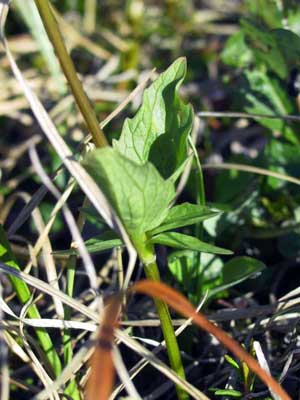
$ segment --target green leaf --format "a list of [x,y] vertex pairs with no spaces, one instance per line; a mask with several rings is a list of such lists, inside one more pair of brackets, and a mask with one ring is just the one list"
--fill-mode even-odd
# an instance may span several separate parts
[[236,284],[241,282],[257,273],[262,271],[265,267],[264,263],[256,259],[246,256],[236,257],[227,262],[224,266],[222,271],[223,275],[223,282],[225,285],[229,285],[233,283]]
[[[285,88],[281,86],[278,80],[272,78],[266,75],[266,73],[258,70],[249,71],[244,72],[249,86],[242,90],[242,94],[246,101],[245,111],[250,112],[248,113],[287,115],[293,112],[294,107],[292,101],[288,96]],[[262,125],[274,131],[282,133],[285,137],[285,138],[294,143],[298,144],[298,140],[292,128],[292,125],[280,119],[266,119],[260,118],[256,121]]]
[[[201,263],[199,266],[199,258],[194,251],[188,250],[180,250],[171,253],[168,257],[168,267],[171,273],[178,283],[182,285],[184,290],[191,296],[197,294],[197,298],[208,290],[209,291],[219,285],[220,283],[221,276],[224,263],[221,258],[212,254],[204,253],[201,254]],[[197,284],[198,279],[201,279],[201,293],[199,293],[199,288]]]
[[151,236],[156,234],[177,228],[195,224],[196,223],[200,222],[213,217],[219,214],[219,211],[214,211],[207,207],[195,204],[188,203],[184,203],[173,207],[169,210],[167,215],[165,219],[159,227],[150,232]]
[[226,64],[236,67],[241,68],[246,68],[253,61],[253,57],[252,52],[249,48],[245,41],[245,36],[243,31],[239,31],[231,36],[226,43],[226,45],[221,55],[222,61]]
[[80,207],[80,209],[79,209],[85,216],[87,220],[88,221],[93,225],[94,225],[97,230],[102,231],[105,226],[106,226],[106,222],[104,220],[99,214],[94,207],[95,206],[89,205],[86,207]]
[[25,8],[23,0],[15,0],[14,4],[17,10],[20,14],[29,28],[34,39],[37,44],[42,55],[53,78],[53,81],[57,88],[59,88],[62,95],[66,93],[67,87],[64,79],[63,79],[58,60],[56,56],[52,45],[49,40],[35,3],[30,1],[27,4]]
[[224,357],[227,362],[234,368],[239,371],[240,371],[240,366],[232,357],[227,354],[225,354]]
[[[285,16],[282,11],[278,6],[278,0],[246,0],[245,2],[247,9],[252,13],[254,18],[257,20],[263,21],[268,27],[273,28],[277,27],[282,26],[282,22]],[[285,0],[282,4],[285,8],[285,4],[289,1]],[[290,8],[290,5],[287,7]]]
[[242,282],[259,273],[265,268],[265,264],[259,260],[245,256],[240,257],[236,257],[224,264],[222,271],[222,281],[221,285],[217,288],[212,290],[209,294],[210,297],[222,290],[226,289]]
[[282,79],[284,79],[287,77],[289,70],[281,50],[278,45],[276,38],[270,31],[259,25],[255,22],[249,20],[243,19],[241,21],[242,28],[246,36],[246,40],[248,44],[252,50],[256,58],[256,62],[265,65]]
[[[283,143],[277,139],[271,139],[267,144],[264,150],[262,165],[263,167],[273,171],[297,177],[300,175],[300,151],[299,147],[289,143]],[[276,189],[286,186],[288,184],[285,182],[268,176],[267,180],[268,184],[271,188]]]
[[185,289],[191,289],[190,280],[195,278],[197,274],[197,270],[195,267],[195,252],[188,250],[180,250],[171,253],[168,257],[168,267],[171,273],[178,283],[183,284]]
[[300,35],[300,23],[299,25],[300,11],[298,5],[296,5],[294,9],[290,8],[290,6],[287,10],[288,18],[288,25],[291,30],[298,35]]
[[95,180],[119,216],[129,234],[134,236],[145,232],[155,228],[164,220],[167,214],[169,205],[175,194],[174,185],[169,181],[165,181],[151,163],[140,165],[123,156],[117,149],[107,148],[95,150],[87,155],[82,163]]
[[299,66],[300,54],[300,37],[292,31],[285,29],[275,29],[270,32],[275,41],[284,59],[288,69],[295,68],[293,67]]
[[187,155],[187,136],[191,132],[193,120],[193,111],[191,106],[183,103],[177,92],[186,74],[186,60],[183,58],[179,58],[163,73],[156,80],[144,93],[142,105],[135,116],[131,119],[126,119],[121,134],[120,139],[113,144],[123,155],[139,164],[143,164],[149,159],[158,169],[164,177],[170,176],[184,161]]
[[[106,232],[93,238],[89,239],[85,241],[85,245],[89,253],[100,253],[104,251],[109,250],[115,247],[122,246],[123,246],[123,242],[118,238],[114,232]],[[66,250],[61,250],[53,252],[53,254],[60,255],[75,255],[79,253],[74,249],[68,249]]]
[[256,62],[266,66],[281,79],[286,79],[291,69],[299,65],[300,49],[300,37],[290,30],[278,28],[279,29],[268,30],[252,21],[242,19],[241,24],[246,37],[246,42],[255,56]]
[[232,251],[218,247],[202,241],[194,237],[187,235],[175,232],[165,232],[167,233],[162,233],[155,236],[150,239],[149,242],[155,244],[160,244],[175,248],[182,249],[191,250],[195,251],[208,253],[228,255],[233,254]]

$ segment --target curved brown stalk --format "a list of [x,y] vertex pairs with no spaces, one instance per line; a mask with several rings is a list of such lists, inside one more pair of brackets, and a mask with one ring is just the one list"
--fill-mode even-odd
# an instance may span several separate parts
[[[201,312],[197,312],[191,303],[182,295],[173,289],[162,283],[149,280],[142,280],[131,287],[127,293],[131,293],[136,292],[148,295],[166,303],[176,311],[188,318],[192,318],[194,323],[202,329],[216,337],[221,343],[241,361],[245,362],[248,366],[267,386],[274,393],[282,400],[292,400],[289,396],[277,381],[264,370],[260,366],[257,361],[244,350],[239,344],[220,328],[209,321]],[[122,298],[120,294],[114,296],[107,307],[100,331],[96,350],[92,360],[92,369],[91,376],[88,383],[87,395],[86,400],[107,400],[111,393],[114,380],[114,370],[112,358],[112,346],[114,334],[114,330],[117,325],[117,319],[120,309]]]
[[122,296],[116,295],[110,300],[106,308],[97,340],[96,348],[91,360],[91,374],[88,381],[86,396],[86,400],[104,400],[108,399],[111,393],[114,382],[115,373],[112,356],[112,350],[114,335],[114,331],[118,325],[118,318],[122,301]]

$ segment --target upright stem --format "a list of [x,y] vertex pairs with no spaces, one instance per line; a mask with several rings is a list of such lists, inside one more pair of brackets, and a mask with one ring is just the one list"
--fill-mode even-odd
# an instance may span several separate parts
[[[199,182],[198,180],[199,189],[197,193],[197,203],[203,206],[207,205],[206,204],[206,200],[204,182],[203,173],[198,153],[196,148],[190,136],[189,139],[189,143],[193,151],[197,166],[199,175]],[[198,271],[196,283],[196,305],[199,301],[202,284],[202,280],[203,274],[201,270],[201,252],[197,252],[195,255],[195,259],[198,267]],[[201,240],[203,239],[203,222],[198,222],[195,227],[195,236]]]
[[69,84],[77,104],[83,116],[87,126],[93,138],[94,143],[98,147],[103,147],[108,145],[106,138],[97,120],[96,115],[78,77],[72,60],[65,46],[59,27],[49,4],[48,0],[35,0],[36,5],[49,38],[55,50],[65,76]]
[[[185,379],[185,375],[180,352],[177,340],[172,323],[168,307],[166,303],[159,300],[155,300],[157,311],[166,345],[167,352],[171,367],[181,378]],[[144,265],[144,269],[147,279],[160,282],[160,276],[156,260],[155,250],[153,245],[149,245],[139,240],[138,242],[133,240],[136,249],[140,259]],[[188,395],[180,386],[176,386],[177,395],[179,400],[185,400],[190,399]]]

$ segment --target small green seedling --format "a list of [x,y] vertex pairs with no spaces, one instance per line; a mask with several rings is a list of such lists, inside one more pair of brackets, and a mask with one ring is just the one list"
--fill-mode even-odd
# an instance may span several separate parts
[[[154,245],[158,244],[173,248],[189,251],[226,255],[233,254],[230,250],[224,249],[203,241],[199,238],[178,232],[177,229],[203,222],[219,213],[203,205],[186,203],[170,207],[175,197],[175,184],[182,171],[188,157],[188,137],[191,133],[193,122],[193,109],[179,98],[178,89],[184,78],[186,71],[186,60],[181,58],[176,61],[145,91],[142,104],[136,115],[131,119],[126,119],[119,140],[113,142],[113,148],[109,147],[94,150],[85,157],[83,164],[97,183],[120,218],[144,266],[145,273],[148,279],[161,280],[157,266]],[[184,371],[176,339],[166,304],[160,301],[156,301],[157,308],[172,368],[183,378]],[[187,397],[181,389],[177,388],[178,397],[182,399]],[[113,242],[104,241],[103,246],[111,246]]]
[[[239,386],[243,386],[243,390],[227,389],[223,389],[211,388],[210,391],[214,392],[214,395],[219,396],[227,396],[231,398],[237,398],[241,399],[243,396],[253,392],[255,379],[255,376],[246,363],[244,362],[239,363],[229,355],[225,355],[224,357],[226,361],[230,366],[236,370],[239,378]],[[254,358],[255,352],[252,342],[250,348],[250,353]]]

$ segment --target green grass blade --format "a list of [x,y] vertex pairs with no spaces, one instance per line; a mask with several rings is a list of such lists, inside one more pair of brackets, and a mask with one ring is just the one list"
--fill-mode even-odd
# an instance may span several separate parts
[[59,90],[62,94],[66,93],[66,85],[63,78],[58,61],[56,57],[52,46],[48,38],[35,4],[32,0],[25,3],[21,0],[15,0],[14,4],[18,12],[21,16],[25,23],[28,27],[34,39],[37,43],[43,57],[47,65],[49,71],[53,78],[55,78],[54,82],[57,82],[57,86]]
[[[45,353],[47,359],[49,363],[53,370],[54,375],[57,376],[61,373],[61,363],[58,355],[54,347],[51,339],[47,331],[43,328],[34,328],[41,347]],[[20,271],[20,268],[14,256],[4,230],[0,224],[0,261]],[[31,293],[29,288],[25,282],[18,278],[11,275],[10,274],[9,278],[14,289],[21,303],[25,304],[29,301],[31,297]],[[41,318],[37,306],[33,303],[28,309],[28,314],[30,318],[38,319]]]

